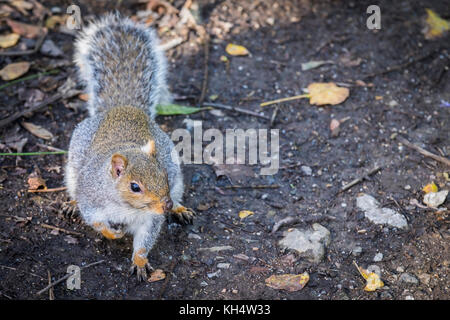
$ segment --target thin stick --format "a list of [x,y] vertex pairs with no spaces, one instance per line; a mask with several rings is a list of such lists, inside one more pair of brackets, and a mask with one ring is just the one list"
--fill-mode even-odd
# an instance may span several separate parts
[[363,80],[369,78],[377,76],[386,74],[391,72],[400,70],[405,68],[414,63],[418,62],[427,58],[435,52],[440,50],[440,46],[439,48],[432,50],[429,52],[422,55],[416,57],[409,61],[396,65],[388,67],[385,69],[374,73],[368,74],[362,77]]
[[222,188],[227,189],[275,189],[281,187],[278,185],[252,185],[248,186],[240,185],[235,185],[231,186],[226,186]]
[[43,223],[41,223],[40,226],[44,227],[44,228],[56,230],[60,232],[67,233],[67,234],[71,234],[79,236],[83,236],[83,234],[73,231],[68,230],[54,226]]
[[66,187],[59,187],[55,188],[39,189],[32,190],[32,189],[27,190],[29,191],[27,192],[34,193],[42,193],[53,192],[64,191],[68,188]]
[[437,161],[445,164],[450,167],[450,160],[444,157],[439,156],[428,151],[418,146],[399,136],[397,138],[400,142],[408,147],[413,149],[417,151],[423,155],[427,157],[429,157]]
[[17,153],[0,153],[0,156],[33,156],[46,155],[65,154],[69,152],[62,150],[61,151],[43,152],[35,152]]
[[52,96],[33,106],[24,110],[20,111],[19,111],[8,117],[1,120],[0,121],[0,128],[1,128],[7,125],[25,115],[31,113],[36,112],[48,105],[57,101],[62,98],[66,98],[66,99],[79,94],[82,92],[79,90],[71,90],[69,95],[64,95],[64,93],[60,92],[59,92]]
[[29,50],[17,51],[6,51],[0,52],[0,56],[20,56],[33,54],[38,52],[40,49],[43,43],[46,36],[47,36],[47,32],[45,30],[43,33],[36,43],[34,48]]
[[67,151],[51,146],[50,146],[43,144],[37,143],[39,144],[35,144],[40,147],[45,148],[54,152],[62,152],[67,153]]
[[35,74],[24,77],[11,81],[8,82],[0,86],[0,90],[2,90],[8,87],[18,83],[30,80],[41,77],[42,76],[54,74],[58,74],[59,72],[59,70],[57,69],[53,69],[55,70],[52,70]]
[[[49,300],[53,300],[55,299],[54,292],[53,288],[50,288],[49,291]],[[48,271],[48,282],[50,286],[51,283],[51,274],[49,269]]]
[[175,38],[163,44],[159,45],[159,49],[162,51],[166,51],[176,47],[181,44],[185,42],[186,40],[180,37],[176,38]]
[[202,88],[202,89],[198,104],[200,108],[203,104],[206,94],[208,87],[208,80],[209,82],[208,75],[209,55],[210,39],[208,34],[206,34],[206,38],[204,46],[204,56],[205,54],[204,61],[204,74]]
[[359,178],[355,179],[340,189],[336,194],[336,195],[345,191],[351,188],[355,185],[361,182],[377,172],[382,168],[381,166],[377,166],[371,170],[366,174]]
[[203,105],[206,106],[210,106],[214,108],[226,110],[233,111],[249,115],[257,117],[268,120],[270,120],[271,119],[267,116],[261,115],[255,112],[237,107],[230,106],[217,103],[204,102]]
[[[67,279],[71,276],[75,274],[76,271],[72,271],[74,272],[68,274],[52,283],[48,285],[48,286],[36,293],[36,295],[39,295],[45,292],[56,285]],[[87,268],[104,262],[106,260],[102,260],[97,262],[89,264],[85,266],[80,268],[80,270],[86,269]]]
[[39,275],[29,272],[24,271],[22,270],[18,270],[17,268],[1,265],[0,266],[2,268],[10,269],[10,270],[22,272],[27,273],[33,276],[37,277],[41,279],[45,279],[45,278]]
[[303,98],[308,98],[310,97],[309,94],[303,94],[301,95],[300,95],[289,97],[279,99],[270,101],[264,102],[260,104],[260,107],[262,107],[278,103],[295,100]]

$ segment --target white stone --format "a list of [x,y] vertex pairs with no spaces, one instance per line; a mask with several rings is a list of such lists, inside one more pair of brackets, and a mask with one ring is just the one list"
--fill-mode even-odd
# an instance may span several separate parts
[[279,241],[279,245],[285,248],[291,249],[295,250],[310,261],[315,263],[319,263],[323,258],[325,254],[325,248],[329,245],[331,240],[330,235],[330,231],[321,225],[317,223],[312,225],[312,230],[308,229],[304,230],[294,229],[293,231],[285,233],[285,237]]
[[363,194],[357,198],[357,207],[365,212],[365,217],[375,224],[385,224],[389,225],[393,227],[402,228],[407,228],[408,224],[406,219],[403,215],[398,213],[394,210],[389,208],[381,208],[378,201],[373,197],[367,194]]

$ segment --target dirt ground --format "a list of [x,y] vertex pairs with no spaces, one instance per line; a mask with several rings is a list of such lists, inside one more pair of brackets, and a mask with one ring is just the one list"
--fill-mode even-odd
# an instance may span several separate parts
[[[70,291],[63,282],[52,289],[55,299],[418,299],[450,299],[450,237],[447,199],[441,211],[412,205],[411,200],[423,201],[423,186],[434,181],[440,189],[449,189],[448,167],[399,143],[396,137],[401,136],[433,153],[448,158],[450,154],[449,121],[450,108],[443,105],[450,100],[449,36],[434,40],[426,40],[422,31],[426,8],[430,8],[446,19],[450,18],[449,1],[381,1],[381,30],[369,30],[366,26],[368,1],[194,1],[198,22],[204,25],[211,36],[208,60],[199,34],[191,29],[187,41],[167,51],[170,87],[179,104],[197,105],[202,92],[206,60],[208,68],[208,82],[205,100],[250,110],[272,117],[275,106],[259,109],[260,102],[301,94],[310,82],[337,82],[350,88],[350,96],[344,103],[334,106],[316,107],[304,99],[279,104],[274,122],[232,111],[201,112],[193,115],[157,117],[158,121],[168,133],[177,128],[186,128],[186,119],[203,120],[203,128],[280,129],[280,170],[273,176],[258,175],[261,165],[240,167],[239,174],[219,175],[211,165],[185,165],[183,169],[186,185],[185,204],[198,212],[193,226],[165,225],[158,241],[149,256],[151,264],[167,273],[166,280],[141,284],[128,274],[132,243],[130,236],[114,241],[106,240],[82,222],[76,211],[72,216],[63,209],[63,203],[69,200],[65,192],[28,193],[27,177],[37,168],[50,189],[63,186],[65,155],[0,157],[0,299],[49,299],[49,293],[35,294],[48,284],[48,275],[54,281],[64,276],[69,265],[83,266],[100,260],[104,262],[81,271],[81,289]],[[47,99],[70,76],[75,77],[75,66],[70,64],[74,36],[54,28],[47,35],[65,54],[55,59],[40,53],[21,56],[0,56],[0,67],[19,61],[32,61],[29,75],[56,68],[60,72],[21,82],[0,91],[0,120],[5,118],[32,101],[38,89]],[[42,144],[66,150],[75,125],[88,116],[83,101],[75,97],[54,103],[23,119],[48,129],[55,137],[51,140],[42,140],[21,127],[21,119],[0,129],[1,152],[16,152],[10,142],[28,138],[23,150],[29,152],[48,151]],[[330,230],[331,240],[321,263],[312,263],[295,252],[283,249],[277,243],[289,228],[309,228],[315,222]],[[408,229],[401,229],[372,223],[356,205],[356,196],[362,192],[372,195],[385,207],[396,210],[407,219]],[[115,9],[130,16],[146,7],[133,1],[73,1],[80,6],[83,19]],[[297,274],[308,272],[311,279],[302,290],[290,292],[267,287],[264,280],[273,274]],[[373,292],[364,291],[365,282],[353,262],[365,268],[373,264],[380,268],[384,287]],[[226,55],[225,48],[228,43],[243,44],[252,54],[240,57]],[[382,167],[378,172],[345,192],[337,193],[342,186],[365,174],[376,166]],[[41,1],[45,8],[65,11],[72,1],[54,1]],[[275,223],[289,216],[302,218],[300,222],[283,226],[274,233],[270,232]],[[335,62],[302,72],[301,62],[328,60]],[[345,119],[337,136],[332,136],[329,127],[331,119]],[[14,11],[12,19],[36,25],[32,17]],[[270,185],[279,186],[271,188],[227,188],[232,185],[245,186]],[[215,252],[199,249],[230,245],[230,250]],[[163,44],[173,36],[158,25]],[[251,210],[255,214],[241,220],[237,214],[242,210]],[[25,48],[33,48],[37,39],[22,39]],[[180,10],[185,1],[175,0],[172,5]],[[409,282],[401,279],[405,273],[416,279]],[[383,255],[381,261],[372,261],[377,253]],[[300,169],[301,165],[311,168],[311,174]],[[9,27],[2,22],[1,31],[6,32]],[[220,56],[228,56],[228,62],[223,62]]]

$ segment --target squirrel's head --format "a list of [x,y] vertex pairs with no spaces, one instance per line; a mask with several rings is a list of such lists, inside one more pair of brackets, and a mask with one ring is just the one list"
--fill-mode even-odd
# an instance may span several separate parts
[[111,158],[111,172],[112,177],[116,182],[116,187],[122,199],[127,203],[134,208],[150,211],[158,214],[162,214],[170,210],[173,205],[169,192],[168,179],[166,171],[160,164],[156,158],[155,142],[151,139],[146,145],[140,148],[129,149],[122,152],[113,154]]

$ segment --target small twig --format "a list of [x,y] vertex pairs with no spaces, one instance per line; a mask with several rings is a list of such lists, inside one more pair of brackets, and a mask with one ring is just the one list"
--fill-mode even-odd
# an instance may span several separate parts
[[[74,272],[67,274],[63,277],[48,285],[48,286],[36,293],[36,295],[40,295],[41,294],[58,284],[67,279],[71,276],[75,274],[76,271],[72,271]],[[104,262],[106,260],[102,260],[97,262],[89,264],[80,268],[80,270],[86,269],[87,268]]]
[[57,74],[60,72],[58,69],[55,69],[51,70],[34,74],[27,76],[14,80],[8,82],[0,86],[0,90],[2,90],[8,87],[18,83],[30,80],[41,77],[42,76],[48,75]]
[[0,56],[20,56],[29,55],[37,53],[40,49],[47,35],[47,31],[43,31],[43,33],[39,39],[37,41],[34,48],[29,50],[17,51],[4,51],[0,52]]
[[410,142],[402,137],[398,136],[397,139],[398,140],[404,145],[417,151],[421,154],[427,157],[429,157],[437,161],[445,164],[450,167],[450,160],[444,157],[439,156],[428,151]]
[[67,153],[67,151],[65,150],[60,149],[52,146],[50,146],[43,144],[38,143],[37,145],[36,143],[37,146],[48,149],[49,150],[56,152]]
[[61,151],[45,152],[34,152],[16,153],[0,153],[0,156],[35,156],[46,155],[50,155],[65,154],[69,152],[62,150]]
[[68,188],[66,187],[59,187],[55,188],[39,189],[32,190],[32,189],[27,190],[29,191],[27,192],[34,193],[42,193],[53,192],[64,191]]
[[[49,290],[49,300],[53,300],[55,299],[53,287],[52,286]],[[51,274],[49,269],[48,271],[48,282],[50,286],[51,283]]]
[[64,94],[63,92],[59,92],[52,96],[42,101],[31,107],[21,111],[19,111],[8,117],[1,120],[0,121],[0,128],[1,128],[13,122],[23,116],[27,114],[36,112],[42,109],[46,106],[59,100],[62,98],[66,98],[66,99],[79,94],[82,92],[79,90],[71,90],[69,95],[68,93]]
[[234,185],[230,186],[226,186],[222,188],[227,189],[275,189],[281,187],[278,185],[253,185],[248,186],[240,185]]
[[230,106],[217,103],[204,102],[203,105],[206,106],[210,106],[214,108],[226,110],[233,111],[257,117],[268,120],[270,120],[271,119],[267,116],[261,115],[258,113],[248,110],[237,107]]
[[177,37],[177,38],[172,39],[167,42],[158,46],[161,51],[166,51],[172,49],[185,42],[186,40],[181,37]]
[[43,223],[39,224],[39,226],[41,226],[45,228],[50,229],[57,230],[57,231],[69,234],[71,234],[79,236],[83,236],[83,234],[73,231],[68,230],[58,227],[50,225]]
[[355,179],[341,188],[336,194],[336,195],[345,191],[351,188],[355,185],[361,182],[377,172],[382,168],[381,166],[377,166],[371,170],[366,174],[359,178]]
[[409,61],[396,65],[387,67],[386,69],[379,71],[374,73],[368,74],[362,77],[362,80],[373,77],[386,74],[391,72],[401,70],[409,66],[410,65],[425,59],[427,58],[435,52],[440,50],[440,47],[431,51],[419,56],[418,56],[414,58]]
[[204,61],[204,74],[202,88],[201,94],[198,103],[199,107],[202,107],[207,92],[209,79],[208,78],[209,53],[210,49],[210,38],[208,34],[206,32],[206,37],[204,47],[204,56],[205,54]]
[[45,279],[45,278],[39,275],[33,273],[20,270],[16,268],[2,265],[0,265],[1,268],[9,269],[10,270],[22,272],[27,273],[33,276],[37,277],[41,279]]
[[303,98],[309,98],[309,94],[301,94],[303,95],[299,95],[283,98],[274,100],[261,103],[260,106],[261,107],[262,107],[266,106],[283,102],[295,100]]
[[302,222],[302,219],[298,217],[294,217],[290,216],[283,219],[282,219],[276,223],[274,225],[272,229],[271,234],[273,234],[283,226],[289,224],[294,224]]

